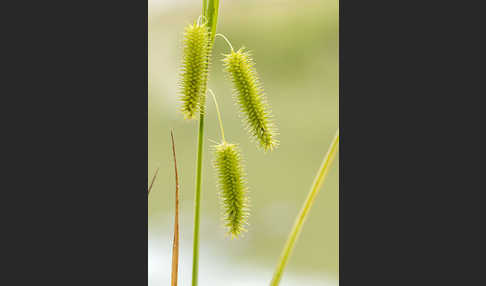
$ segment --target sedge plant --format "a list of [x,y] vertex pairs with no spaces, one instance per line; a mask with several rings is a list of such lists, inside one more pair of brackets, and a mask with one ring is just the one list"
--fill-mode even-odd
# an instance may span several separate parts
[[[183,59],[180,84],[181,96],[181,111],[187,120],[194,119],[199,116],[199,123],[197,144],[196,175],[194,203],[193,258],[192,270],[192,285],[196,286],[198,282],[199,248],[200,241],[199,237],[202,181],[202,168],[204,149],[204,130],[206,110],[206,97],[213,44],[215,39],[219,4],[219,0],[203,0],[202,15],[185,29],[184,38]],[[265,151],[272,150],[278,145],[275,125],[271,118],[271,112],[255,69],[250,54],[242,49],[235,52],[226,37],[220,35],[227,41],[231,48],[231,53],[225,56],[224,63],[233,83],[235,98],[239,106],[248,130],[259,146]],[[241,152],[237,144],[229,143],[225,141],[221,118],[215,95],[209,90],[212,95],[216,105],[222,136],[222,142],[213,147],[215,157],[214,166],[217,174],[224,224],[229,235],[233,238],[239,237],[245,229],[249,212],[245,174],[243,169]]]
[[[235,51],[229,40],[223,34],[216,34],[216,29],[218,16],[219,0],[203,0],[202,14],[193,24],[186,27],[184,34],[183,62],[181,72],[180,89],[182,94],[181,99],[181,111],[187,120],[198,118],[198,128],[194,209],[192,285],[197,286],[198,282],[200,212],[201,206],[200,202],[202,186],[202,168],[204,149],[204,132],[206,109],[206,96],[208,91],[212,95],[216,108],[222,138],[221,143],[213,146],[214,156],[214,165],[218,182],[224,225],[228,233],[232,238],[236,238],[246,231],[245,227],[248,223],[249,209],[249,202],[246,184],[246,176],[243,168],[241,151],[237,144],[226,141],[219,107],[215,95],[208,87],[208,82],[212,50],[215,36],[221,36],[227,43],[230,48],[230,52],[224,55],[223,63],[224,69],[233,85],[233,96],[242,116],[244,127],[248,130],[251,140],[255,142],[258,148],[266,152],[274,150],[279,144],[277,137],[278,131],[273,119],[271,109],[261,81],[256,71],[255,63],[248,50],[241,48]],[[308,214],[319,191],[338,149],[339,137],[338,131],[324,159],[305,202],[295,222],[281,255],[271,282],[272,286],[278,285],[282,277],[283,272],[304,224]]]
[[198,282],[199,248],[200,206],[202,175],[203,152],[205,116],[205,102],[206,90],[209,72],[210,57],[216,29],[218,14],[219,0],[203,0],[202,15],[201,19],[204,23],[197,22],[186,30],[184,44],[184,49],[182,77],[181,83],[183,96],[181,99],[183,105],[182,110],[186,119],[195,118],[198,111],[199,113],[199,121],[197,145],[196,174],[194,205],[193,246],[192,285],[197,286]]

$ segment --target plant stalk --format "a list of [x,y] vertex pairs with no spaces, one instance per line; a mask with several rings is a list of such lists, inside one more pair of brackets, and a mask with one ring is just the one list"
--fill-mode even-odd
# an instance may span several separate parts
[[[192,277],[192,286],[198,286],[199,246],[200,210],[201,187],[202,177],[203,148],[204,134],[204,128],[205,110],[204,106],[201,107],[199,122],[196,170],[196,184],[195,191],[194,214],[193,260]],[[219,4],[219,0],[203,0],[203,6],[202,11],[203,15],[208,22],[208,26],[210,30],[210,48],[213,44],[216,30]],[[205,105],[205,100],[202,100],[202,105]],[[207,79],[206,77],[206,87],[207,85]]]
[[177,167],[177,162],[173,132],[172,129],[170,133],[171,137],[172,147],[174,161],[175,179],[175,186],[176,184],[175,193],[175,211],[174,234],[173,241],[172,262],[172,267],[171,286],[177,286],[178,280],[178,272],[179,250],[179,179]]
[[154,174],[150,185],[148,189],[148,195],[149,195],[155,181],[158,174],[159,168],[158,166]]
[[198,273],[199,251],[199,237],[200,215],[200,195],[201,191],[202,171],[203,150],[204,132],[204,114],[202,113],[200,114],[199,125],[198,142],[196,180],[196,186],[194,208],[194,214],[193,247],[193,257],[192,280],[192,285],[197,286],[198,282]]
[[279,285],[285,267],[301,232],[307,216],[324,181],[338,149],[339,141],[339,130],[338,130],[330,146],[328,151],[323,160],[320,168],[314,180],[312,187],[296,220],[280,257],[279,262],[275,271],[270,285],[275,286]]

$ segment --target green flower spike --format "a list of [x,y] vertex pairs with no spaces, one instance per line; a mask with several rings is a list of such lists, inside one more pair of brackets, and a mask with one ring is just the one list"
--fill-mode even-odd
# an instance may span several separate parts
[[206,81],[208,74],[208,67],[210,50],[209,39],[209,32],[206,24],[200,24],[196,23],[185,28],[184,38],[183,59],[181,74],[180,88],[182,95],[181,99],[182,103],[181,111],[186,119],[192,119],[196,117],[197,113],[204,108],[200,107],[204,104],[206,89]]
[[245,227],[248,223],[249,209],[249,201],[247,193],[245,174],[243,168],[242,160],[240,151],[237,145],[226,142],[220,113],[216,98],[212,90],[209,90],[213,97],[215,103],[222,136],[222,142],[214,147],[214,166],[216,170],[218,185],[220,191],[219,196],[221,201],[222,213],[224,225],[227,229],[229,235],[233,238],[238,238],[242,233],[246,231]]
[[276,139],[277,129],[273,122],[270,108],[267,102],[263,87],[254,68],[254,63],[249,52],[245,52],[243,47],[236,52],[232,49],[230,54],[225,55],[224,61],[225,69],[229,74],[234,86],[234,97],[243,115],[246,128],[253,137],[265,151],[272,150],[278,146],[278,140]]

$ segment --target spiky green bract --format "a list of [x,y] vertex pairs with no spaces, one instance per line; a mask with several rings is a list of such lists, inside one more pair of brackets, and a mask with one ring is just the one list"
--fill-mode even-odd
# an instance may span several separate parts
[[180,87],[183,96],[181,97],[182,105],[181,111],[182,111],[186,119],[194,119],[201,108],[201,103],[204,99],[206,91],[206,81],[208,72],[209,38],[209,32],[205,24],[200,25],[196,23],[185,28],[184,38],[183,59]]
[[223,211],[223,216],[224,224],[232,238],[238,238],[240,234],[246,230],[245,228],[249,214],[249,204],[245,177],[240,151],[237,145],[224,142],[214,147],[215,153],[214,164],[217,172],[217,176],[220,193],[221,204]]
[[235,93],[235,98],[244,116],[248,131],[265,151],[274,149],[279,144],[276,138],[277,130],[273,122],[270,108],[267,102],[263,87],[254,68],[254,63],[249,52],[245,51],[242,47],[236,53],[233,49],[230,54],[226,55],[223,60],[226,70],[229,74],[234,86]]

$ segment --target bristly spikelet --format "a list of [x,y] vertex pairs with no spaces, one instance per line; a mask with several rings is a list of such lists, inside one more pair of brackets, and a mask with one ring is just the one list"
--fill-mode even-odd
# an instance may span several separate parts
[[214,165],[216,169],[218,182],[220,193],[221,204],[223,211],[223,216],[224,224],[232,238],[237,238],[242,232],[246,231],[247,219],[249,215],[248,200],[245,176],[243,169],[239,148],[234,144],[224,142],[214,147],[215,151]]
[[209,32],[206,25],[194,23],[185,28],[184,38],[183,61],[181,75],[180,88],[183,95],[181,98],[182,104],[181,110],[187,120],[195,117],[197,113],[201,108],[201,103],[204,99],[206,90],[206,82],[208,71],[209,37]]
[[277,130],[273,122],[270,108],[267,102],[263,87],[259,79],[249,52],[245,52],[242,47],[236,52],[232,50],[230,54],[226,55],[223,60],[226,70],[229,74],[234,86],[235,92],[235,98],[240,108],[240,110],[244,115],[247,127],[251,135],[257,140],[259,144],[265,151],[274,149],[279,144],[276,138]]

